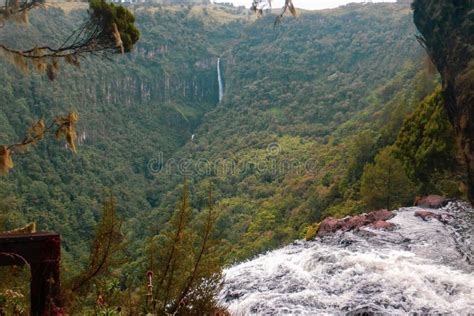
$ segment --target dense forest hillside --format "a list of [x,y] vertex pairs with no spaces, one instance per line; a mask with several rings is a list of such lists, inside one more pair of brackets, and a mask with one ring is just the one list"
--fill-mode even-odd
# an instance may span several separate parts
[[[0,183],[0,208],[5,229],[35,220],[40,230],[59,232],[62,236],[66,267],[75,268],[87,254],[91,237],[104,198],[110,190],[117,199],[118,214],[123,219],[130,257],[126,269],[145,271],[147,262],[145,254],[149,237],[159,233],[170,218],[178,202],[184,176],[190,184],[191,206],[195,215],[205,208],[210,185],[218,214],[217,231],[224,262],[240,260],[304,236],[309,226],[330,215],[339,216],[365,211],[373,206],[359,194],[365,165],[373,163],[378,152],[395,143],[404,120],[424,98],[432,94],[439,80],[426,65],[426,56],[417,42],[410,6],[398,4],[355,5],[319,12],[302,12],[298,18],[289,18],[274,29],[272,15],[257,19],[241,8],[210,6],[137,7],[135,13],[142,36],[133,53],[109,61],[93,57],[83,60],[80,69],[65,65],[55,81],[51,82],[34,72],[26,75],[3,60],[0,70],[1,85],[0,138],[1,143],[12,143],[22,138],[29,126],[40,117],[48,119],[75,109],[78,113],[78,153],[74,155],[61,143],[53,140],[44,142],[14,160],[15,167]],[[29,43],[44,40],[45,30],[54,30],[60,39],[81,18],[83,11],[52,9],[32,11],[26,39]],[[2,30],[0,40],[20,46],[24,43],[16,41],[15,30],[28,26],[14,25]],[[224,99],[218,103],[217,58],[221,60],[225,89]],[[413,189],[394,200],[397,205],[410,203],[417,194],[416,182]],[[433,189],[451,195],[457,194],[450,184]]]
[[[272,16],[266,16],[242,30],[241,41],[221,56],[225,67],[226,90],[223,102],[207,114],[195,132],[195,138],[174,155],[163,159],[185,160],[180,169],[171,161],[165,170],[156,174],[157,184],[170,183],[168,191],[173,193],[165,195],[146,222],[152,221],[174,205],[172,179],[178,185],[184,172],[194,183],[194,206],[198,209],[204,206],[206,184],[213,183],[221,215],[218,228],[222,239],[227,241],[226,258],[230,260],[246,258],[303,236],[308,225],[330,215],[342,216],[368,210],[359,193],[360,180],[365,164],[372,161],[379,150],[394,142],[405,117],[424,97],[432,92],[436,84],[436,77],[427,70],[424,54],[416,41],[409,7],[397,5],[375,5],[371,6],[352,6],[335,10],[303,14],[296,19],[288,19],[274,30]],[[416,194],[414,189],[400,202],[411,203]]]
[[[187,8],[179,7],[172,11],[158,9],[148,12],[137,12],[140,28],[146,31],[134,53],[128,56],[115,57],[110,61],[92,57],[84,60],[80,69],[65,65],[54,83],[31,70],[27,76],[3,59],[0,72],[2,80],[0,124],[0,136],[3,143],[13,143],[22,139],[32,123],[42,117],[47,121],[74,109],[79,113],[79,121],[77,129],[78,153],[74,156],[58,141],[44,142],[26,154],[14,158],[15,169],[0,182],[2,216],[7,218],[7,228],[29,221],[36,221],[40,230],[61,232],[66,253],[78,255],[87,253],[89,240],[97,219],[101,200],[107,190],[111,190],[118,199],[119,214],[128,221],[146,212],[159,201],[160,188],[151,186],[152,178],[147,169],[147,161],[161,152],[169,156],[190,139],[192,130],[198,126],[204,114],[217,104],[216,52],[222,43],[219,38],[230,42],[238,36],[238,29],[242,28],[239,14],[231,15],[219,10],[217,17],[226,20],[220,24],[205,23],[198,15],[204,16],[205,8],[199,8],[199,14]],[[18,28],[27,30],[27,37],[22,39],[25,43],[51,41],[46,30],[57,30],[58,42],[78,23],[83,15],[81,11],[64,12],[56,7],[45,10],[35,10],[30,17],[30,26],[10,24],[0,34],[2,41],[21,47],[23,43],[16,40],[15,32]]]

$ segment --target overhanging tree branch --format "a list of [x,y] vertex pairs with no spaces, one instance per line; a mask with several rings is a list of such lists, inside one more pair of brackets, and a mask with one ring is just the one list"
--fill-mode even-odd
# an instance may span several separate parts
[[15,19],[20,17],[20,21],[27,22],[27,12],[31,9],[40,6],[44,4],[44,0],[26,0],[22,1],[18,0],[5,0],[5,3],[0,8],[0,28],[4,26],[6,20],[11,19]]
[[[125,53],[130,51],[139,38],[140,34],[135,25],[135,18],[129,10],[121,6],[117,6],[104,0],[91,0],[88,12],[88,19],[68,36],[58,47],[46,46],[37,46],[27,49],[16,49],[0,42],[0,50],[26,73],[31,63],[38,71],[45,71],[51,80],[55,78],[58,68],[58,60],[61,59],[70,64],[75,66],[79,66],[79,58],[87,54],[96,54]],[[25,2],[24,6],[26,11],[26,5],[30,2]],[[7,0],[8,3],[15,0]]]
[[[271,9],[272,5],[272,0],[253,0],[251,7],[251,10],[255,12],[260,16],[262,15],[264,10],[267,9]],[[275,27],[280,23],[283,18],[285,14],[285,13],[289,11],[295,17],[297,13],[292,1],[293,0],[285,0],[285,3],[280,14],[276,17],[274,24],[274,28]]]
[[35,124],[28,129],[27,134],[21,142],[9,145],[0,145],[0,174],[5,174],[9,172],[9,170],[13,168],[13,164],[12,155],[16,154],[23,153],[27,150],[29,146],[33,145],[44,139],[47,134],[54,131],[57,138],[65,138],[70,149],[74,152],[76,151],[75,142],[75,125],[78,119],[77,113],[72,112],[65,116],[59,116],[55,117],[50,125],[46,126],[43,119],[38,120]]

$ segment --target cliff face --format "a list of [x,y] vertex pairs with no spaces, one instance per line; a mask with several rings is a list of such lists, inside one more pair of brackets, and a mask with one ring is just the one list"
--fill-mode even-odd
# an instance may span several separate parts
[[450,119],[455,129],[466,167],[467,176],[466,181],[470,201],[474,203],[474,58],[474,1],[470,0],[415,0],[413,4],[414,14],[414,21],[422,36],[421,40],[439,71],[443,80],[443,92],[445,100],[445,105]]

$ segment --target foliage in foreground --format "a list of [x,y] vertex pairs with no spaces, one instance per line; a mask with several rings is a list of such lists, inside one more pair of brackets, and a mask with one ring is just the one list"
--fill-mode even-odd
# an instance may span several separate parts
[[[18,44],[9,45],[0,41],[0,53],[21,69],[24,73],[28,72],[30,65],[39,72],[45,72],[50,80],[55,80],[59,67],[59,60],[63,60],[67,63],[79,67],[79,58],[92,54],[121,53],[130,52],[133,47],[140,37],[140,33],[135,25],[135,17],[127,8],[110,3],[103,0],[90,0],[87,18],[78,26],[56,46],[49,44],[51,38],[56,38],[58,34],[49,34],[49,39],[31,48],[18,48]],[[7,22],[20,13],[23,18],[18,21],[28,24],[27,12],[31,9],[41,6],[42,1],[5,1],[5,10],[0,10],[0,29]],[[27,36],[29,31],[24,31],[20,36]]]
[[186,179],[183,186],[181,200],[178,207],[170,221],[169,226],[158,235],[153,237],[148,244],[147,251],[149,259],[149,273],[155,277],[150,277],[150,285],[155,286],[148,289],[146,304],[146,312],[156,315],[176,314],[181,315],[194,315],[211,314],[217,310],[218,304],[216,298],[221,287],[221,261],[216,250],[217,242],[215,238],[215,222],[218,214],[214,209],[211,190],[208,195],[208,207],[192,221],[188,185]]

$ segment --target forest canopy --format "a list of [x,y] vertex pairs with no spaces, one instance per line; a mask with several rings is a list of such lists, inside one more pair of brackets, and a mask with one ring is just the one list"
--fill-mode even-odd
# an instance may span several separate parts
[[[209,312],[219,307],[214,298],[220,287],[222,266],[244,260],[298,239],[315,235],[321,221],[327,217],[343,217],[379,208],[393,209],[412,203],[417,195],[433,193],[454,197],[462,195],[458,187],[457,153],[448,114],[443,107],[444,96],[437,88],[441,80],[426,65],[426,55],[413,35],[416,31],[408,6],[395,4],[357,5],[321,12],[301,12],[297,19],[286,19],[275,28],[273,15],[263,15],[258,20],[243,9],[230,6],[138,6],[133,14],[127,9],[101,0],[92,0],[89,11],[64,11],[58,7],[28,11],[31,28],[18,40],[7,19],[0,33],[3,52],[17,64],[46,73],[49,79],[32,72],[25,77],[1,59],[0,76],[0,143],[0,170],[7,171],[0,182],[0,229],[7,231],[34,221],[41,230],[59,232],[62,237],[64,272],[78,271],[67,282],[66,300],[74,311],[113,313],[120,307],[140,312],[190,314],[198,307]],[[246,167],[231,173],[218,168],[200,171],[201,162],[219,166],[218,161]],[[31,40],[48,43],[50,31],[65,41],[38,49],[29,46]],[[73,65],[56,81],[60,59]],[[296,14],[292,2],[288,0],[276,23],[287,13]],[[218,71],[221,75],[226,95],[219,101]],[[104,57],[127,52],[124,58],[108,60]],[[266,5],[261,1],[253,1],[257,12]],[[36,146],[24,156],[22,149],[30,145]],[[87,62],[78,62],[88,55]]]

